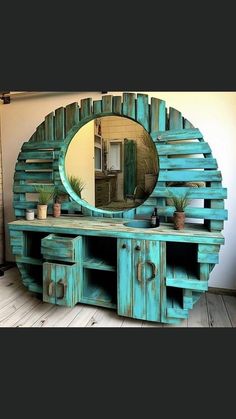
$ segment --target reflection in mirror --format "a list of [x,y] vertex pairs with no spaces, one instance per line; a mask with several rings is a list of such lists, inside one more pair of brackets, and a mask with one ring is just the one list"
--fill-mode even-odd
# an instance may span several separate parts
[[154,144],[146,130],[139,124],[127,118],[114,116],[108,116],[92,120],[81,128],[72,139],[68,148],[65,159],[65,169],[68,179],[72,184],[72,179],[84,187],[77,193],[80,198],[95,207],[103,210],[114,211],[121,211],[136,207],[143,203],[148,197],[154,189],[157,180],[158,172],[158,159],[156,149]]

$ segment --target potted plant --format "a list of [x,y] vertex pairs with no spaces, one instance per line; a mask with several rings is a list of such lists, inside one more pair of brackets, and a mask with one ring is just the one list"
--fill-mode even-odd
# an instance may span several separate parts
[[73,175],[69,175],[68,178],[70,184],[75,193],[82,199],[81,194],[81,193],[85,186],[84,182],[79,178]]
[[174,206],[175,207],[175,211],[173,215],[174,227],[177,231],[178,230],[184,229],[185,221],[185,208],[189,205],[190,201],[187,198],[188,192],[187,192],[182,196],[177,196],[170,192],[169,193],[169,197],[168,202],[169,204]]
[[37,218],[41,220],[46,219],[47,217],[47,212],[48,204],[53,197],[54,195],[54,186],[50,185],[41,185],[35,188],[35,189],[38,194],[39,194],[38,198],[37,213]]
[[60,217],[61,213],[61,198],[63,194],[59,189],[57,186],[54,191],[53,197],[54,201],[53,206],[53,216],[57,218],[58,217]]

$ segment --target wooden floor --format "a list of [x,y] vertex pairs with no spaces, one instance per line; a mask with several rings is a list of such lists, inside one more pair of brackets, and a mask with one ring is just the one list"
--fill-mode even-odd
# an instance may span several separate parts
[[232,296],[207,293],[201,297],[201,298],[191,311],[189,319],[182,321],[178,326],[158,324],[125,318],[118,316],[114,310],[106,309],[90,306],[80,304],[73,308],[60,307],[42,302],[40,298],[36,295],[27,291],[20,281],[17,268],[13,268],[5,272],[4,276],[0,278],[0,327],[133,327],[214,327],[236,327],[236,297]]

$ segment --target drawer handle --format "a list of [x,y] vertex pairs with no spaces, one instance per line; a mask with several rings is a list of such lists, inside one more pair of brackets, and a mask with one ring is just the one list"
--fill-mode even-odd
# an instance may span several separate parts
[[51,297],[54,293],[54,282],[52,281],[50,281],[48,287],[48,296]]
[[140,283],[142,280],[142,268],[143,262],[139,262],[137,265],[137,278]]
[[67,285],[66,281],[65,281],[61,279],[62,280],[59,280],[57,284],[63,287],[63,293],[61,297],[57,297],[57,299],[63,299],[66,295],[66,291]]
[[154,263],[150,261],[146,261],[147,264],[151,265],[152,269],[152,276],[146,280],[150,280],[155,279],[156,276],[158,271],[157,268],[157,267]]

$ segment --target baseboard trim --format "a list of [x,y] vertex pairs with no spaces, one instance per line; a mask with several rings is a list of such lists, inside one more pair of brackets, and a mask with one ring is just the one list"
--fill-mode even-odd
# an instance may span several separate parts
[[209,287],[208,290],[209,293],[219,294],[232,296],[236,296],[236,289],[229,289],[221,288]]

